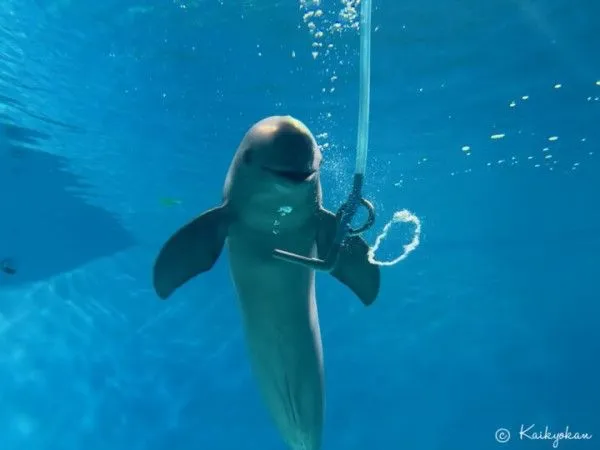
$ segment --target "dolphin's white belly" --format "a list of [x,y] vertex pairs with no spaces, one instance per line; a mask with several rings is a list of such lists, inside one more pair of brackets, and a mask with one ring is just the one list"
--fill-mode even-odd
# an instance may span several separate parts
[[[321,442],[324,402],[322,349],[315,296],[314,272],[299,266],[277,260],[271,256],[271,248],[261,239],[261,245],[253,244],[245,232],[237,233],[231,229],[228,239],[231,273],[237,290],[244,321],[246,337],[251,364],[263,398],[279,430],[291,450],[319,450]],[[298,240],[297,236],[288,243],[294,248],[286,247],[292,251],[302,251],[305,255],[311,251],[312,239]]]

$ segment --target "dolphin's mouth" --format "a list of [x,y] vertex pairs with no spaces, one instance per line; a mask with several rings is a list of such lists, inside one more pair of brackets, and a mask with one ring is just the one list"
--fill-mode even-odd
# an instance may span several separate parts
[[264,168],[269,172],[280,177],[296,183],[300,183],[306,181],[316,172],[312,170],[308,171],[294,171],[280,170],[269,168]]

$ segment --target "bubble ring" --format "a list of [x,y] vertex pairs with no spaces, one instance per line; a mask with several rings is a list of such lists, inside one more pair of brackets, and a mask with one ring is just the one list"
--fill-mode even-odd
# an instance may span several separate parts
[[[382,232],[377,237],[373,246],[368,249],[368,259],[370,263],[381,266],[392,266],[402,261],[407,258],[409,254],[413,252],[417,248],[420,243],[421,227],[421,223],[418,217],[406,209],[404,209],[394,213],[392,218],[384,227]],[[378,250],[381,242],[386,238],[391,226],[396,223],[413,223],[415,227],[413,238],[410,243],[403,245],[403,253],[391,261],[379,261],[375,259],[375,252]]]

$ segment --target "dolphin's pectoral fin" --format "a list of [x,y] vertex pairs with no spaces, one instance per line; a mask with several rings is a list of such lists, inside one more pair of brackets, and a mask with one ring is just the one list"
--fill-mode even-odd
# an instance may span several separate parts
[[228,221],[226,209],[223,205],[205,212],[195,219],[184,226],[168,239],[160,251],[153,268],[153,279],[154,289],[160,298],[165,299],[171,295],[176,289],[195,276],[211,269],[221,253],[226,238]]
[[[378,266],[369,262],[367,255],[369,246],[360,236],[350,236],[345,239],[340,251],[337,263],[331,274],[341,282],[350,288],[367,307],[374,302],[378,294],[380,286],[380,270]],[[317,235],[317,245],[319,257],[326,258],[333,241],[337,226],[336,216],[331,212],[321,208],[319,229]]]

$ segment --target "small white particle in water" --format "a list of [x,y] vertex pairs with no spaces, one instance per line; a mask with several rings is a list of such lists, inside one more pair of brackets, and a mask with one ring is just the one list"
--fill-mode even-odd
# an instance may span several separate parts
[[551,156],[553,155],[549,154],[545,156],[545,159],[550,159],[553,157]]
[[471,151],[470,150],[470,146],[465,145],[465,146],[462,147],[462,151],[465,152]]
[[497,134],[491,135],[491,139],[496,140],[496,139],[500,139],[505,137],[505,134],[503,133],[499,133],[501,134]]
[[580,163],[579,162],[575,162],[573,165],[576,167],[580,165]]
[[419,88],[419,92],[423,92],[423,88]]
[[312,52],[313,59],[316,59],[317,58],[319,53],[317,52]]
[[515,101],[511,101],[509,105],[509,107],[513,108],[514,107],[516,106],[516,102]]
[[295,58],[296,56],[295,50],[294,52],[293,50],[291,54],[292,58]]
[[490,163],[489,161],[486,165],[487,167],[488,165],[488,167],[492,165],[491,161]]
[[293,209],[291,206],[283,206],[279,208],[278,211],[281,215],[285,215],[291,213]]
[[588,154],[589,156],[590,154],[590,156],[594,154],[593,150],[592,152],[591,150]]
[[600,80],[598,80],[598,82],[597,80],[595,84],[598,86],[600,86]]
[[556,141],[558,140],[558,136],[552,136],[547,139],[550,141]]
[[538,168],[540,167],[540,164],[534,164],[536,165],[533,167]]
[[506,161],[503,159],[501,159],[497,161],[499,165],[500,164],[502,164]]
[[581,141],[582,142],[586,142],[586,138],[582,138]]
[[333,75],[330,80],[332,81],[330,82],[334,82],[339,78],[335,75]]
[[550,151],[549,150],[549,148],[547,147],[545,147],[541,150],[544,152]]
[[587,96],[587,100],[589,103],[592,99],[592,98],[590,95],[588,98]]
[[528,100],[529,98],[529,96],[528,95],[524,95],[523,97],[522,95],[522,100]]
[[555,84],[554,87],[556,89],[560,89],[562,86],[562,84]]

